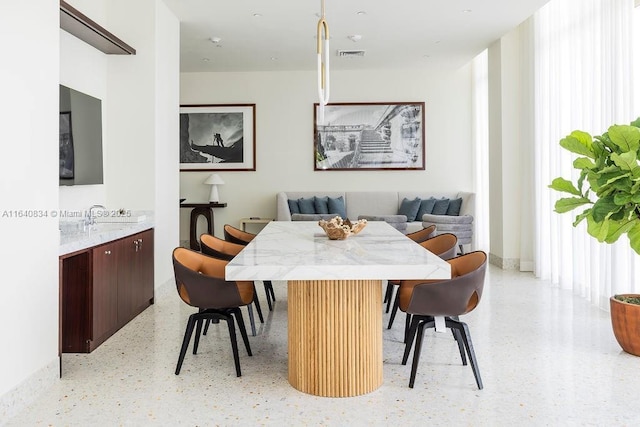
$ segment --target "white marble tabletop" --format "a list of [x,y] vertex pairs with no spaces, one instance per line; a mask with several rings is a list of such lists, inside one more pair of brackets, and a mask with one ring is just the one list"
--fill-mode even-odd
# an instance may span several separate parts
[[231,280],[328,280],[391,279],[445,279],[450,277],[450,265],[408,238],[385,222],[370,222],[359,234],[350,236],[345,240],[330,240],[316,221],[272,221],[226,266],[226,279]]
[[68,221],[63,225],[61,222],[60,230],[59,255],[61,256],[129,236],[154,227],[154,218],[152,212],[144,212],[144,220],[139,222],[105,223],[99,223],[89,226],[84,229],[79,225],[79,221]]

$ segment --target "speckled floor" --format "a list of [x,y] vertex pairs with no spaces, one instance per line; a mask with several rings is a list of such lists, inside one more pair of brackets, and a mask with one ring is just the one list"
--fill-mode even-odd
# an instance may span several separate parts
[[[384,330],[384,386],[365,396],[338,399],[316,397],[297,392],[287,383],[286,342],[286,283],[274,283],[278,302],[257,336],[250,339],[254,355],[249,358],[240,346],[243,377],[236,378],[225,324],[213,328],[201,342],[199,355],[187,354],[180,376],[173,375],[186,320],[192,309],[183,304],[172,289],[161,289],[154,304],[90,355],[63,355],[63,378],[32,405],[10,421],[9,426],[162,425],[206,426],[211,425],[306,425],[347,426],[372,425],[507,425],[592,425],[597,426],[640,425],[637,403],[640,395],[640,359],[622,352],[613,338],[608,314],[526,273],[506,272],[491,266],[480,306],[465,318],[470,327],[485,388],[478,391],[470,366],[462,367],[452,335],[428,332],[414,389],[407,388],[411,364],[401,366],[404,314],[399,314],[392,330]],[[266,309],[262,286],[257,289]]]

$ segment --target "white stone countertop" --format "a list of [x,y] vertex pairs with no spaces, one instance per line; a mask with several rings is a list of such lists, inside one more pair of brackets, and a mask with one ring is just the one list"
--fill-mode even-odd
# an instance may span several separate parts
[[345,240],[330,240],[316,221],[272,221],[226,266],[226,279],[231,280],[328,280],[401,279],[450,279],[450,264],[423,248],[385,222],[371,221],[359,234],[350,236]]
[[80,221],[60,221],[60,233],[59,256],[64,255],[92,247],[128,236],[154,227],[154,218],[152,212],[139,212],[134,214],[137,216],[144,216],[143,220],[139,222],[121,222],[115,223],[99,222],[89,227],[84,232]]

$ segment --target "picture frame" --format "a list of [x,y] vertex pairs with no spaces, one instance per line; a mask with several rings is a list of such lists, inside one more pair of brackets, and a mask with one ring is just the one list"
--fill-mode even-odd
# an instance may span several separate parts
[[208,105],[199,104],[195,105],[180,105],[180,171],[256,171],[255,104],[216,104]]
[[380,102],[378,103],[339,103],[327,104],[324,108],[324,124],[317,124],[319,104],[314,104],[314,171],[411,170],[425,170],[425,102]]
[[59,179],[74,179],[75,175],[75,160],[72,128],[71,115],[70,111],[66,112],[60,112],[59,117]]

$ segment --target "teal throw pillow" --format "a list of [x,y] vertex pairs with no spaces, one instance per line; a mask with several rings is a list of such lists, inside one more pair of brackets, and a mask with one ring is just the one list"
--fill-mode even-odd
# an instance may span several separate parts
[[421,200],[420,207],[416,216],[416,220],[418,221],[422,221],[422,218],[424,214],[431,214],[433,210],[436,200],[434,197],[430,197],[429,199],[425,199]]
[[421,203],[420,199],[416,197],[413,201],[406,198],[402,200],[400,207],[398,211],[398,215],[405,215],[408,222],[415,221],[417,215],[420,208]]
[[460,213],[462,201],[461,197],[456,199],[454,199],[450,200],[446,214],[447,215],[458,216]]
[[345,220],[347,218],[345,205],[343,197],[339,196],[340,197],[334,198],[328,197],[328,205],[329,213],[338,215]]
[[315,213],[318,214],[329,214],[328,203],[328,198],[329,197],[326,196],[322,197],[315,197],[314,199]]
[[315,197],[311,197],[313,198],[306,198],[308,199],[302,198],[298,199],[298,203],[300,212],[302,214],[315,214]]
[[288,199],[288,203],[289,209],[291,214],[300,214],[300,210],[299,207],[298,202],[299,201],[295,200]]
[[432,212],[433,215],[446,215],[448,209],[449,203],[449,199],[447,198],[443,198],[441,199],[437,199],[435,202]]

